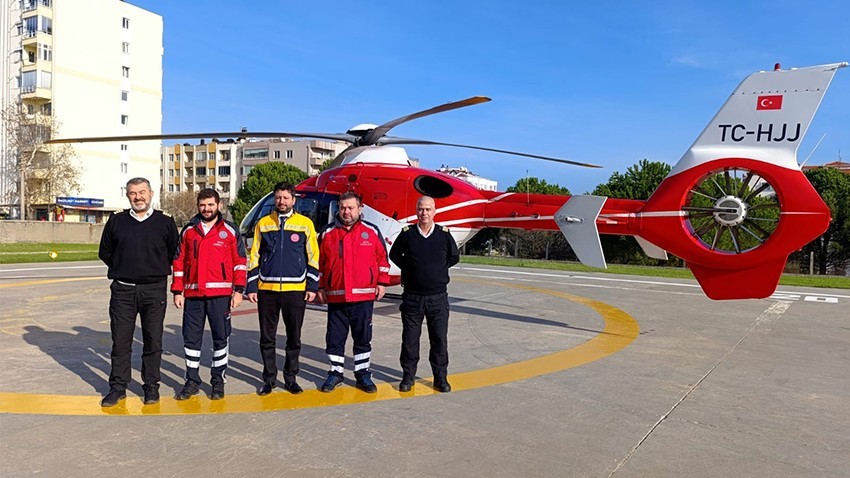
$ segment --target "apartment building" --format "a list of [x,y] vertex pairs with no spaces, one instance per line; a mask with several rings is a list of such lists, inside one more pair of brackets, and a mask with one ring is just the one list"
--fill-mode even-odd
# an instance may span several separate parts
[[[162,116],[162,17],[120,0],[23,0],[6,2],[0,21],[10,27],[0,42],[6,54],[2,73],[8,87],[3,92],[3,105],[20,104],[30,115],[53,115],[59,126],[53,137],[79,137],[154,134],[161,132]],[[74,145],[75,161],[80,167],[80,189],[76,191],[55,191],[55,196],[41,198],[28,208],[27,219],[101,222],[113,211],[127,208],[124,185],[129,178],[140,176],[148,178],[155,192],[160,189],[160,141],[84,143]],[[17,155],[24,153],[3,148],[0,188],[0,204],[17,204]]]
[[293,165],[311,175],[318,174],[321,165],[326,161],[334,158],[347,147],[349,143],[323,140],[294,140],[284,139],[235,141],[231,139],[225,142],[214,140],[209,143],[202,141],[194,145],[187,143],[162,147],[162,194],[175,193],[188,190],[197,191],[208,186],[218,190],[224,202],[232,202],[243,182],[254,166],[267,162],[280,161]]

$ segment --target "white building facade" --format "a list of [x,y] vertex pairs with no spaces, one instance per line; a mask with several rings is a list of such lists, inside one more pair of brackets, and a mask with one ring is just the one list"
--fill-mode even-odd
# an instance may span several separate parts
[[[158,134],[162,130],[162,17],[120,0],[23,0],[9,3],[0,18],[10,28],[0,44],[7,54],[2,73],[8,87],[3,92],[3,108],[19,102],[31,114],[53,115],[59,125],[56,138]],[[126,208],[125,184],[128,179],[141,176],[149,179],[153,190],[158,192],[161,187],[160,141],[131,142],[79,143],[74,145],[75,161],[80,167],[80,190],[67,192],[45,204],[32,205],[35,216],[26,219],[56,219],[55,211],[62,210],[64,220],[98,222],[105,220],[109,212]],[[16,180],[9,172],[16,159],[4,148],[0,194],[6,204],[17,191]]]

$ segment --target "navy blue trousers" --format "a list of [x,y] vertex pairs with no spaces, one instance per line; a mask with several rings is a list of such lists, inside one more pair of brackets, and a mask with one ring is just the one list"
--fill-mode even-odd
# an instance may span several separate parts
[[228,341],[231,331],[230,296],[222,296],[206,298],[186,298],[184,302],[183,323],[182,329],[186,367],[186,379],[202,383],[199,373],[204,326],[206,321],[209,321],[213,344],[213,354],[211,368],[211,383],[224,383],[224,377],[228,363]]
[[348,303],[328,303],[328,318],[326,338],[326,350],[330,363],[329,375],[343,376],[344,366],[345,344],[350,329],[353,341],[354,367],[355,377],[366,377],[371,376],[370,363],[371,349],[373,301],[364,301]]

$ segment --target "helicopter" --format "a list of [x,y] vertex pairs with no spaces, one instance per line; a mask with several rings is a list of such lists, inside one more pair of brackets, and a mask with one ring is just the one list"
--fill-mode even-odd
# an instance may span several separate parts
[[[685,261],[707,296],[715,300],[763,298],[773,295],[789,255],[822,234],[831,221],[830,210],[803,174],[797,160],[797,150],[837,69],[849,66],[844,62],[803,68],[781,69],[778,63],[773,70],[754,73],[744,79],[647,201],[587,195],[562,196],[486,191],[453,176],[413,166],[402,145],[434,145],[473,149],[588,167],[599,166],[565,159],[484,147],[388,136],[392,128],[416,119],[491,101],[479,96],[430,108],[380,124],[360,124],[343,133],[287,133],[283,132],[172,134],[51,140],[58,143],[238,137],[275,138],[310,138],[344,141],[350,144],[324,171],[297,184],[296,210],[312,219],[318,230],[335,218],[338,196],[351,190],[363,198],[363,217],[380,229],[389,248],[403,227],[416,223],[416,202],[421,195],[434,198],[436,206],[435,222],[448,228],[460,247],[484,227],[562,231],[580,262],[597,268],[607,268],[599,234],[632,235],[648,256],[664,260],[670,252]],[[275,208],[271,192],[255,204],[240,224],[241,233],[250,241],[256,222]],[[392,264],[390,275],[398,282],[400,271]]]

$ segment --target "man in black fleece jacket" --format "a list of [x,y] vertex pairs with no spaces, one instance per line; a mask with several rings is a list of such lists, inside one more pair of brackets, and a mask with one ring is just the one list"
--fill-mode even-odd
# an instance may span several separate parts
[[127,182],[126,189],[131,209],[112,216],[106,224],[100,242],[99,257],[108,267],[108,278],[112,279],[109,309],[111,334],[113,343],[111,353],[110,389],[101,402],[102,407],[111,407],[126,397],[126,389],[131,379],[131,355],[136,316],[140,315],[143,340],[142,366],[141,370],[145,405],[158,403],[162,347],[163,325],[167,303],[167,277],[171,272],[171,264],[175,256],[179,240],[179,235],[174,220],[151,207],[152,193],[148,179],[134,178]]
[[448,355],[447,340],[449,309],[447,286],[449,279],[448,269],[459,262],[459,252],[455,241],[447,228],[434,223],[435,203],[431,197],[423,196],[417,202],[418,225],[405,227],[393,243],[389,257],[402,270],[401,280],[404,289],[400,308],[402,323],[402,343],[400,361],[403,372],[403,378],[399,385],[399,391],[408,392],[414,385],[417,366],[419,359],[419,346],[422,322],[426,318],[430,345],[429,359],[434,377],[434,388],[443,393],[452,391],[447,378]]

